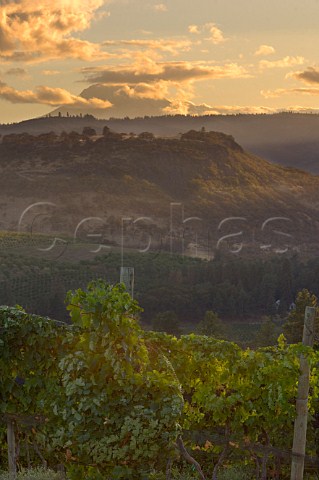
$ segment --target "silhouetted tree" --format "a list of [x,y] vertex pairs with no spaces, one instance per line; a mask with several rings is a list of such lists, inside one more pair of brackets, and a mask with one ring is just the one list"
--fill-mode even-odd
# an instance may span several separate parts
[[154,134],[149,132],[143,132],[139,134],[138,137],[139,138],[143,140],[150,141],[154,140],[155,138]]
[[[317,307],[317,297],[306,289],[304,289],[298,293],[297,298],[295,302],[295,308],[291,310],[289,314],[283,330],[288,342],[291,343],[297,343],[302,341],[304,321],[304,317],[305,311],[306,306]],[[318,309],[317,311],[316,328],[318,332]]]
[[155,331],[163,331],[169,334],[174,335],[180,335],[181,333],[180,327],[177,315],[174,311],[165,311],[167,312],[158,313],[154,319],[153,324],[152,326]]
[[102,132],[103,136],[108,136],[111,132],[110,128],[109,127],[105,125]]
[[83,128],[82,135],[83,135],[91,137],[92,136],[96,136],[96,130],[91,127],[87,127],[89,126]]
[[225,326],[216,313],[212,311],[206,311],[204,318],[198,325],[196,332],[201,335],[205,335],[217,338],[226,338],[226,330]]
[[263,322],[259,330],[256,335],[254,343],[255,347],[262,347],[275,345],[280,334],[280,330],[276,324],[269,317],[265,317]]

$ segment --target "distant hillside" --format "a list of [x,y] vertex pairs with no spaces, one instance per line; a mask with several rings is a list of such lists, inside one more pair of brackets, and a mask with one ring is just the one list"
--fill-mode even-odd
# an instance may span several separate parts
[[[134,135],[117,134],[105,128],[104,135],[65,133],[58,136],[53,133],[34,136],[27,134],[5,136],[0,146],[0,230],[16,230],[19,222],[23,231],[43,233],[54,232],[75,237],[101,234],[97,242],[135,248],[192,249],[197,244],[201,252],[223,246],[244,243],[259,252],[276,249],[282,251],[283,247],[317,249],[319,221],[319,178],[303,172],[274,165],[251,154],[246,153],[233,137],[218,132],[190,131],[177,138],[157,138],[149,133]],[[39,202],[51,202],[45,205],[26,208]],[[220,240],[224,235],[233,235],[228,239]],[[276,220],[268,220],[274,217],[286,217]]]
[[[186,116],[171,116],[149,117],[131,119],[127,118],[123,119],[98,120],[89,115],[80,117],[56,117],[35,119],[10,125],[0,125],[0,135],[26,132],[37,135],[51,131],[58,133],[75,131],[81,133],[84,126],[90,126],[96,129],[97,133],[101,133],[104,126],[108,125],[115,132],[138,133],[148,131],[160,136],[176,136],[191,129],[199,130],[204,127],[208,130],[220,131],[233,136],[247,150],[272,162],[305,170],[315,174],[319,174],[319,115],[311,114],[303,114],[284,113],[271,115],[234,115]],[[137,110],[133,108],[130,112],[132,118]]]

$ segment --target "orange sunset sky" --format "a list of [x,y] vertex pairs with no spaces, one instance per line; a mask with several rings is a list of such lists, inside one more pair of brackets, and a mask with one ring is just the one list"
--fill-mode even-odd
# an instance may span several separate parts
[[280,110],[319,111],[319,62],[317,56],[319,40],[319,0],[262,0],[159,0],[54,0],[0,0],[0,123],[7,123],[44,115],[64,105],[72,112],[90,112],[101,118],[125,115],[125,105],[132,104],[135,115],[190,114],[254,112],[269,113]]

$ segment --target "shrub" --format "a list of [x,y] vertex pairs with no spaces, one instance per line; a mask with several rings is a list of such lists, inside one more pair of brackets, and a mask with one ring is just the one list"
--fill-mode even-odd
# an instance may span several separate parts
[[[20,472],[19,472],[16,478],[16,480],[60,480],[61,478],[60,474],[48,469],[40,468],[34,468],[36,469],[24,470]],[[11,480],[12,478],[9,473],[4,473],[0,474],[0,480]]]

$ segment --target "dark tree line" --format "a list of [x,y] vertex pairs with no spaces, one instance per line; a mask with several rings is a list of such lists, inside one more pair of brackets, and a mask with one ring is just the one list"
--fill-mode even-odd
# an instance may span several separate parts
[[[135,296],[144,309],[142,320],[150,323],[158,313],[173,311],[180,322],[189,321],[196,323],[201,321],[207,311],[214,311],[223,321],[277,315],[285,316],[299,291],[306,288],[318,296],[319,292],[319,258],[303,261],[297,256],[289,257],[278,255],[270,259],[247,258],[219,255],[212,261],[206,261],[164,254],[131,254],[126,256],[126,263],[135,268]],[[77,284],[85,284],[92,279],[101,277],[111,282],[118,282],[121,260],[118,254],[113,253],[95,260],[71,264],[66,262],[49,264],[38,261],[24,263],[23,258],[10,257],[10,266],[3,261],[0,267],[0,303],[12,305],[20,304],[30,310],[43,315],[49,315],[59,319],[68,318],[63,304],[66,292]]]

